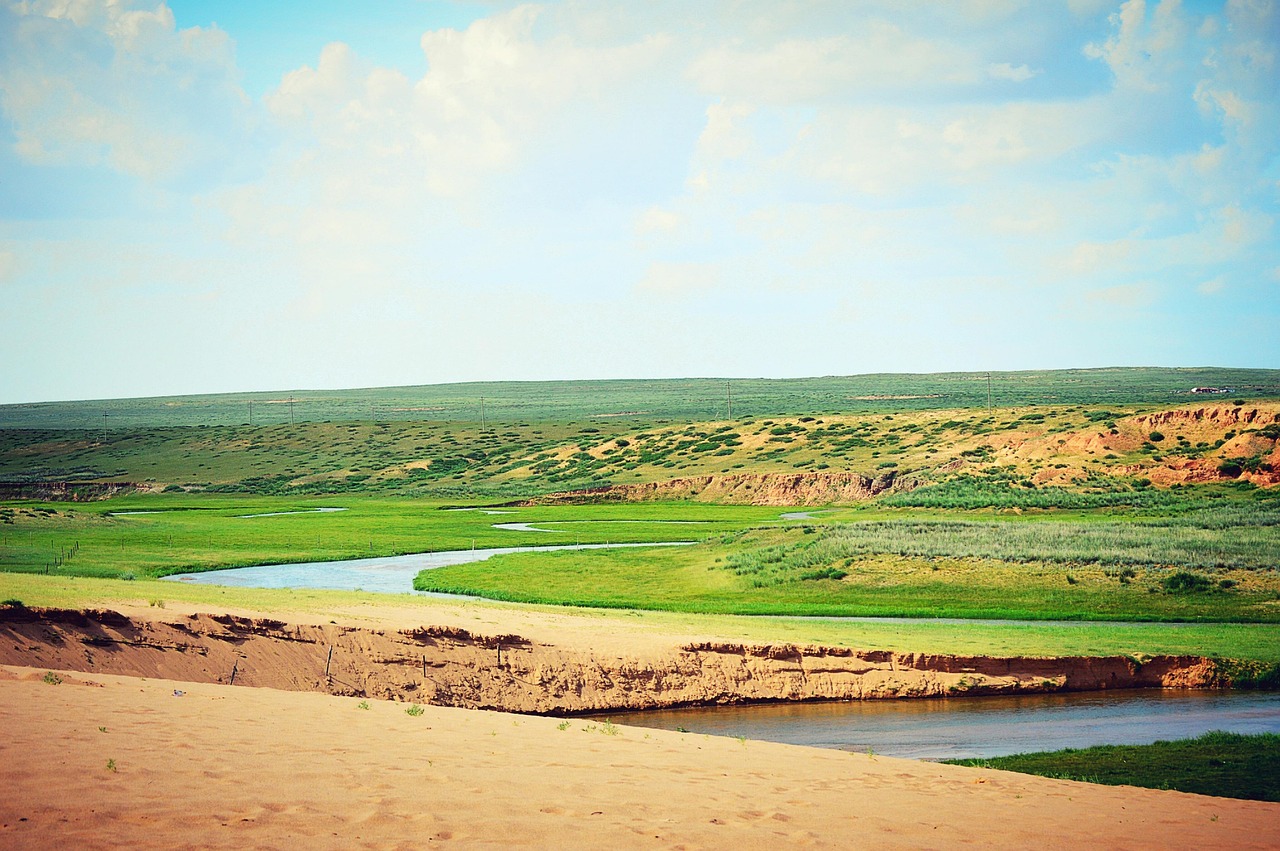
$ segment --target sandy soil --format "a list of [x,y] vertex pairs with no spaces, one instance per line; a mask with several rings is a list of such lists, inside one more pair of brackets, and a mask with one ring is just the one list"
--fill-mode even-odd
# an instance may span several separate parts
[[0,762],[0,845],[11,848],[80,847],[309,847],[538,846],[581,847],[986,847],[1276,847],[1280,842],[1280,806],[1121,787],[1113,788],[858,754],[619,727],[609,733],[595,723],[431,707],[412,717],[401,704],[301,693],[65,672],[53,686],[38,669],[0,667],[0,722],[6,731]]
[[401,630],[333,624],[298,624],[271,618],[247,618],[207,613],[171,614],[159,608],[131,617],[109,610],[35,609],[0,607],[0,664],[209,683],[217,683],[409,701],[461,708],[564,714],[761,701],[925,697],[1144,687],[1212,687],[1221,685],[1215,664],[1201,657],[1151,657],[1139,666],[1126,657],[1020,658],[918,654],[779,643],[697,642],[641,652],[602,630],[593,649],[538,642],[516,633],[478,633],[449,624],[424,624]]

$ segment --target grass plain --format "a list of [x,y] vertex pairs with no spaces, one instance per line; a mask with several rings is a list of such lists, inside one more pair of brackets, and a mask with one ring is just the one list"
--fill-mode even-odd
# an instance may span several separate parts
[[[101,501],[0,500],[0,571],[31,574],[18,598],[56,577],[133,578],[139,587],[155,576],[225,567],[514,545],[695,540],[698,545],[679,549],[516,555],[424,573],[418,587],[531,603],[708,615],[881,616],[1184,622],[1155,640],[1130,644],[1130,626],[1100,623],[1046,639],[1039,647],[1094,646],[1272,659],[1280,613],[1280,504],[1269,484],[1279,431],[1280,370],[1119,369],[991,374],[991,408],[986,374],[859,376],[779,381],[716,380],[497,384],[0,406],[0,482],[14,495],[51,486],[131,482],[146,491]],[[782,506],[714,504],[690,498],[593,505],[506,505],[501,516],[477,508],[578,487],[659,484],[680,477],[790,476],[810,482],[832,474],[885,482],[888,489],[874,502],[809,509],[809,517],[784,521]],[[929,635],[891,628],[929,643],[945,633],[953,646],[999,648],[998,624],[973,645],[954,628]],[[1197,384],[1231,388],[1227,396],[1193,397]],[[547,531],[496,530],[499,522],[526,523]]]

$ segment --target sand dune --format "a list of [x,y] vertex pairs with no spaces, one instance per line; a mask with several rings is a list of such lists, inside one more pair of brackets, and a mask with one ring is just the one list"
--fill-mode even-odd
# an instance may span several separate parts
[[41,669],[0,667],[0,721],[5,731],[0,762],[0,844],[5,847],[270,848],[489,846],[710,848],[811,847],[1275,847],[1280,844],[1280,805],[1216,799],[1171,792],[1105,787],[849,753],[620,727],[610,730],[597,723],[434,707],[412,717],[403,703],[97,674],[61,673],[48,684]]

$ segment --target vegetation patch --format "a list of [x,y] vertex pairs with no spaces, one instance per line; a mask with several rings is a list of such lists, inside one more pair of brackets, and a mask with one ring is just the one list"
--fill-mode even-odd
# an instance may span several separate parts
[[1243,735],[1223,732],[1211,732],[1194,739],[1158,742],[1142,746],[1105,746],[974,760],[947,760],[953,764],[975,766],[1109,785],[1127,785],[1241,799],[1280,802],[1280,734]]

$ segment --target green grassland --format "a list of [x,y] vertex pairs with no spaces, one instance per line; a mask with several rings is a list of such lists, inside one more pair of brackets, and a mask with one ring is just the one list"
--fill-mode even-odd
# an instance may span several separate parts
[[[661,551],[567,552],[505,555],[482,563],[451,566],[421,573],[414,582],[417,589],[474,595],[510,601],[693,612],[1012,619],[1223,621],[1280,623],[1280,572],[1276,568],[1280,500],[1269,498],[1174,518],[1117,520],[1087,516],[984,519],[876,519],[815,523],[724,534],[693,547]],[[1239,522],[1208,529],[1226,513]]]
[[[476,548],[587,543],[630,543],[702,538],[776,519],[781,509],[749,506],[657,505],[549,506],[503,509],[501,515],[472,510],[451,510],[449,505],[431,501],[344,495],[331,497],[289,498],[215,494],[181,495],[158,494],[86,503],[9,502],[0,506],[0,570],[67,576],[150,577],[244,565],[318,561]],[[495,523],[527,523],[557,531],[513,531],[494,528]],[[316,508],[342,508],[335,512],[315,512]]]
[[[1215,435],[1171,433],[1168,447],[1156,447],[1138,405],[1102,408],[1078,405],[1037,409],[942,409],[902,413],[850,414],[648,424],[625,421],[541,422],[482,427],[477,423],[415,422],[300,423],[296,425],[147,427],[90,431],[75,429],[0,429],[0,484],[129,482],[155,489],[271,495],[378,494],[499,501],[579,488],[660,482],[683,477],[736,474],[854,474],[918,486],[913,492],[894,496],[897,505],[934,508],[1160,506],[1170,499],[1147,478],[1161,464],[1199,462],[1221,480],[1246,480],[1249,472],[1270,468],[1264,455],[1280,436],[1277,426],[1224,430]],[[1082,446],[1097,433],[1112,441],[1115,451]],[[1243,447],[1228,442],[1257,438]]]
[[[713,378],[552,382],[494,382],[344,390],[298,390],[91,401],[43,402],[0,406],[0,429],[76,429],[85,431],[190,426],[235,426],[248,424],[251,401],[255,426],[331,421],[412,421],[516,423],[597,421],[692,422],[729,419],[729,404],[738,417],[772,417],[986,407],[988,400],[988,373],[938,373],[934,374],[878,374],[789,379],[717,379]],[[991,400],[1000,408],[1042,405],[1171,405],[1187,401],[1191,387],[1220,386],[1248,399],[1280,397],[1280,370],[1201,368],[1111,368],[990,373]]]
[[[56,483],[136,483],[141,489],[108,501],[0,500],[0,571],[54,577],[133,577],[138,584],[174,572],[482,547],[615,542],[698,541],[688,548],[518,555],[423,573],[418,587],[531,603],[717,615],[886,616],[1261,624],[1264,636],[1280,621],[1280,489],[1255,487],[1250,475],[1269,475],[1280,430],[1271,421],[1280,370],[1118,370],[992,374],[994,408],[986,407],[986,374],[874,376],[732,383],[733,418],[723,380],[460,385],[293,395],[293,422],[288,422],[289,393],[0,407],[0,480],[11,494]],[[682,477],[778,474],[858,474],[893,485],[876,501],[813,510],[810,519],[782,521],[783,508],[684,501],[589,504],[508,504],[505,516],[445,508],[491,505],[589,486],[661,483]],[[1174,631],[1157,644],[1225,656],[1219,641]],[[1149,477],[1183,471],[1196,464],[1198,485],[1155,486]],[[1196,384],[1232,387],[1228,397],[1192,397]],[[496,522],[527,522],[551,532],[493,529]],[[1226,412],[1217,425],[1196,415],[1191,404]],[[246,517],[324,507],[345,511]]]
[[1242,799],[1280,802],[1280,734],[1262,734],[1250,736],[1220,732],[1211,732],[1194,739],[1158,742],[1143,746],[1104,746],[973,760],[948,760],[953,764],[993,768],[1035,775],[1113,785],[1126,785]]

